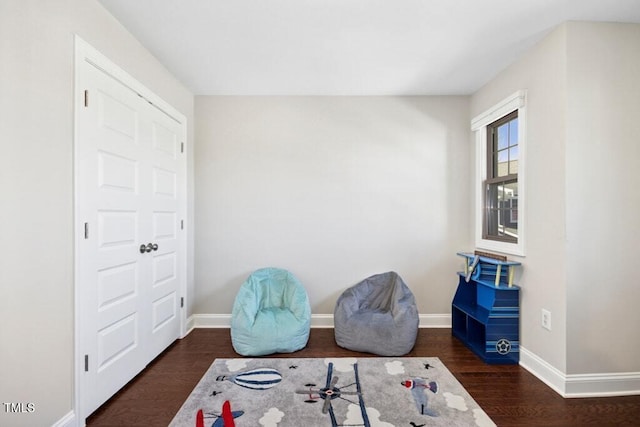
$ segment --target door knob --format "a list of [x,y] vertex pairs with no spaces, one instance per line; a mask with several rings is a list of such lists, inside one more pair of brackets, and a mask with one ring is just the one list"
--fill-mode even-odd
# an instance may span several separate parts
[[142,244],[139,249],[140,253],[147,253],[153,251],[151,250],[155,251],[158,249],[158,245],[153,243],[149,243],[146,245]]

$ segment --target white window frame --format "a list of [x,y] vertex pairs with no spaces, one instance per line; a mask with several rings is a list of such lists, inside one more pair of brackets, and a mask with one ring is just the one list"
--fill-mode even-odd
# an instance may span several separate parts
[[[484,249],[514,255],[525,256],[526,215],[526,95],[526,90],[521,89],[471,120],[471,129],[475,134],[476,155],[475,198],[475,246],[480,249]],[[483,238],[484,198],[485,197],[483,184],[487,177],[487,126],[499,119],[516,110],[518,111],[518,144],[519,148],[518,167],[518,236],[517,243],[498,241]]]

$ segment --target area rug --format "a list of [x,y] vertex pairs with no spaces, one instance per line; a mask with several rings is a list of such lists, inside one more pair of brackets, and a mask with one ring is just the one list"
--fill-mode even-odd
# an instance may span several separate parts
[[169,425],[173,427],[262,427],[312,427],[363,426],[367,427],[476,426],[496,426],[437,357],[422,358],[290,358],[216,359]]

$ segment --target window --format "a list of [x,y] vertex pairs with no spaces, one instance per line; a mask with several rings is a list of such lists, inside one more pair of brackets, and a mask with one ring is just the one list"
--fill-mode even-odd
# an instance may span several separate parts
[[519,91],[472,120],[472,129],[476,135],[476,176],[475,183],[476,247],[517,255],[524,255],[525,229],[525,198],[524,194],[525,166],[525,125],[526,111],[525,104],[526,92]]
[[517,243],[518,239],[518,163],[519,159],[518,130],[518,114],[517,110],[487,126],[487,147],[486,151],[487,163],[487,174],[484,186],[485,191],[484,200],[483,239],[487,239]]

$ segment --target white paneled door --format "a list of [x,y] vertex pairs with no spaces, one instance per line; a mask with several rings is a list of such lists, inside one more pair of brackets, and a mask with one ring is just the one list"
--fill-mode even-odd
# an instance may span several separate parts
[[184,124],[149,101],[115,76],[86,60],[78,63],[79,106],[76,111],[77,126],[76,161],[76,212],[81,235],[77,239],[76,263],[77,331],[78,356],[83,357],[79,383],[82,414],[88,415],[120,389],[181,334],[181,295],[185,278],[183,234],[185,173],[183,146]]

